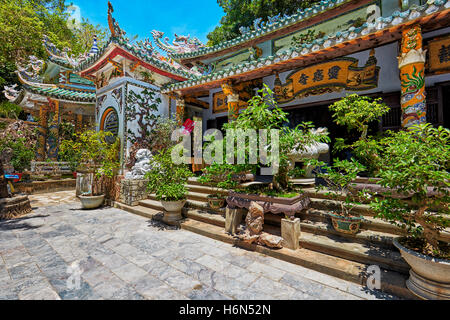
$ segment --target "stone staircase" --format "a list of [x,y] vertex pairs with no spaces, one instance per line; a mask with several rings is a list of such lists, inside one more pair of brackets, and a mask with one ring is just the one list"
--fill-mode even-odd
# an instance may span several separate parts
[[[181,228],[219,240],[235,244],[244,247],[291,262],[351,281],[364,284],[367,277],[365,271],[369,265],[376,265],[380,267],[383,273],[382,280],[382,290],[402,297],[413,298],[405,286],[405,281],[408,277],[409,267],[393,244],[393,239],[404,234],[403,230],[382,220],[375,218],[368,205],[358,205],[354,210],[365,217],[360,232],[354,236],[335,232],[327,213],[338,207],[338,202],[331,200],[322,192],[316,192],[312,186],[303,189],[311,198],[311,207],[298,215],[301,219],[301,234],[300,243],[301,249],[294,251],[287,249],[275,250],[253,245],[247,245],[228,235],[224,232],[225,220],[225,208],[215,210],[210,208],[207,201],[207,196],[218,191],[208,186],[202,185],[194,179],[190,179],[188,185],[189,192],[187,204],[183,210],[183,214],[187,219],[180,224]],[[138,206],[132,207],[117,203],[116,207],[150,218],[163,211],[162,204],[151,194],[149,199],[140,201]],[[266,214],[264,227],[265,231],[280,236],[281,215]],[[450,241],[450,233],[444,233],[443,237],[446,241]],[[226,195],[226,190],[219,191]]]

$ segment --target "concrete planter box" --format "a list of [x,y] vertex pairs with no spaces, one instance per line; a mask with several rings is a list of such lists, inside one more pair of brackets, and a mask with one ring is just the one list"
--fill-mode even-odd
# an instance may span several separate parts
[[79,198],[82,204],[83,209],[94,209],[99,207],[102,205],[103,205],[105,199],[105,195],[100,195],[98,196],[79,196]]
[[410,276],[406,283],[409,290],[417,296],[423,299],[442,300],[450,300],[450,260],[439,259],[424,255],[409,249],[399,243],[398,239],[394,239],[393,243],[400,251],[402,256],[411,267]]

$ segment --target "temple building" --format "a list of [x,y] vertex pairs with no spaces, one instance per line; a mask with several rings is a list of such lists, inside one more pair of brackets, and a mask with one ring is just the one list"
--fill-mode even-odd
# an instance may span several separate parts
[[[107,43],[93,53],[74,60],[50,50],[52,62],[70,75],[65,77],[66,86],[60,83],[54,87],[32,86],[27,79],[22,79],[26,92],[62,102],[69,107],[74,100],[79,106],[92,104],[95,96],[95,121],[99,130],[108,130],[120,137],[122,145],[121,159],[125,162],[133,145],[128,136],[130,132],[137,132],[141,125],[129,101],[130,92],[140,93],[146,90],[153,92],[152,98],[160,115],[176,118],[181,126],[187,118],[202,122],[204,131],[210,128],[221,128],[222,124],[236,118],[247,102],[264,83],[272,89],[279,104],[289,115],[290,125],[295,126],[303,121],[313,121],[316,127],[328,127],[332,137],[341,136],[347,132],[334,124],[327,106],[350,93],[382,98],[392,108],[375,130],[406,128],[416,123],[428,122],[450,128],[450,1],[442,0],[427,1],[419,0],[394,1],[390,0],[322,0],[292,15],[277,15],[265,21],[257,18],[252,27],[241,28],[239,37],[208,48],[196,38],[176,35],[172,42],[159,31],[152,31],[154,46],[149,38],[132,44],[113,16],[114,9],[109,2],[108,19],[111,36]],[[95,84],[95,91],[88,85]]]
[[[6,87],[4,93],[10,101],[21,106],[26,114],[28,122],[37,123],[38,133],[38,144],[36,161],[53,160],[58,160],[59,128],[63,121],[71,122],[74,126],[76,131],[80,131],[87,126],[92,127],[95,123],[95,99],[96,95],[94,83],[82,77],[72,71],[73,65],[79,59],[70,59],[67,53],[59,50],[44,36],[44,44],[50,58],[45,62],[31,56],[26,66],[18,66],[17,74],[21,85],[21,91],[17,90],[17,85]],[[83,56],[93,54],[98,50],[95,39],[91,50]]]

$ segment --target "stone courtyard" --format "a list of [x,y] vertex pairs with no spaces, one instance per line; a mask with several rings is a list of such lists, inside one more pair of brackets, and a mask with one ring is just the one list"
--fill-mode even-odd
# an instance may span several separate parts
[[[300,300],[319,299],[397,299],[390,296],[369,291],[358,285],[289,263],[246,250],[183,230],[178,230],[115,208],[105,207],[101,209],[88,211],[80,210],[80,204],[60,193],[60,204],[36,207],[37,201],[33,202],[34,213],[19,219],[0,222],[0,299],[171,299],[259,299],[263,300],[280,299]],[[52,195],[57,202],[57,195]]]

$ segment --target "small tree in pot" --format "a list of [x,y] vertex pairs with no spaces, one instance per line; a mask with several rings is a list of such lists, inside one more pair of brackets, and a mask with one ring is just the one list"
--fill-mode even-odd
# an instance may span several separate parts
[[333,118],[335,123],[342,126],[346,126],[349,130],[356,130],[361,135],[357,140],[351,143],[341,138],[337,138],[335,145],[336,150],[350,149],[358,160],[367,167],[370,174],[374,174],[378,169],[378,158],[379,146],[374,139],[369,137],[369,125],[376,121],[380,121],[381,117],[389,112],[390,108],[382,102],[381,98],[375,99],[365,96],[360,96],[357,94],[351,94],[329,106]]
[[[423,298],[450,299],[450,245],[440,240],[440,232],[450,226],[450,212],[449,208],[450,198],[450,130],[442,127],[435,128],[430,124],[423,124],[412,127],[408,131],[392,132],[382,141],[383,151],[380,158],[379,184],[393,191],[383,193],[383,198],[375,198],[371,205],[380,217],[407,230],[410,236],[393,241],[412,268],[411,276],[407,283],[411,291]],[[411,203],[399,199],[399,194],[411,198]]]
[[[88,181],[89,187],[79,197],[84,208],[88,209],[97,208],[103,203],[105,196],[105,180],[113,177],[120,165],[119,158],[119,140],[116,138],[110,139],[114,136],[109,132],[89,130],[79,134],[75,140],[66,140],[61,143],[61,152],[66,153],[70,153],[79,157],[80,166],[78,169],[91,176],[91,181]],[[113,139],[113,143],[109,142]]]
[[152,169],[146,173],[145,178],[149,180],[148,185],[148,191],[156,195],[156,199],[160,201],[168,214],[165,214],[165,221],[175,221],[181,219],[181,210],[186,202],[186,196],[188,192],[186,185],[188,178],[193,175],[186,164],[176,164],[171,160],[172,148],[168,148],[160,151],[153,157]]
[[[316,166],[315,171],[318,177],[323,178],[328,186],[321,185],[317,185],[317,190],[321,190],[325,189],[329,191],[328,194],[340,204],[340,212],[329,213],[333,226],[336,231],[349,234],[356,234],[359,230],[360,224],[363,219],[361,216],[353,216],[352,211],[357,203],[354,195],[350,190],[352,181],[361,171],[365,170],[365,167],[353,159],[351,161],[347,160],[339,160],[335,159],[333,165],[326,165],[324,162],[315,160],[310,160],[308,164]],[[317,168],[321,168],[320,173]]]

